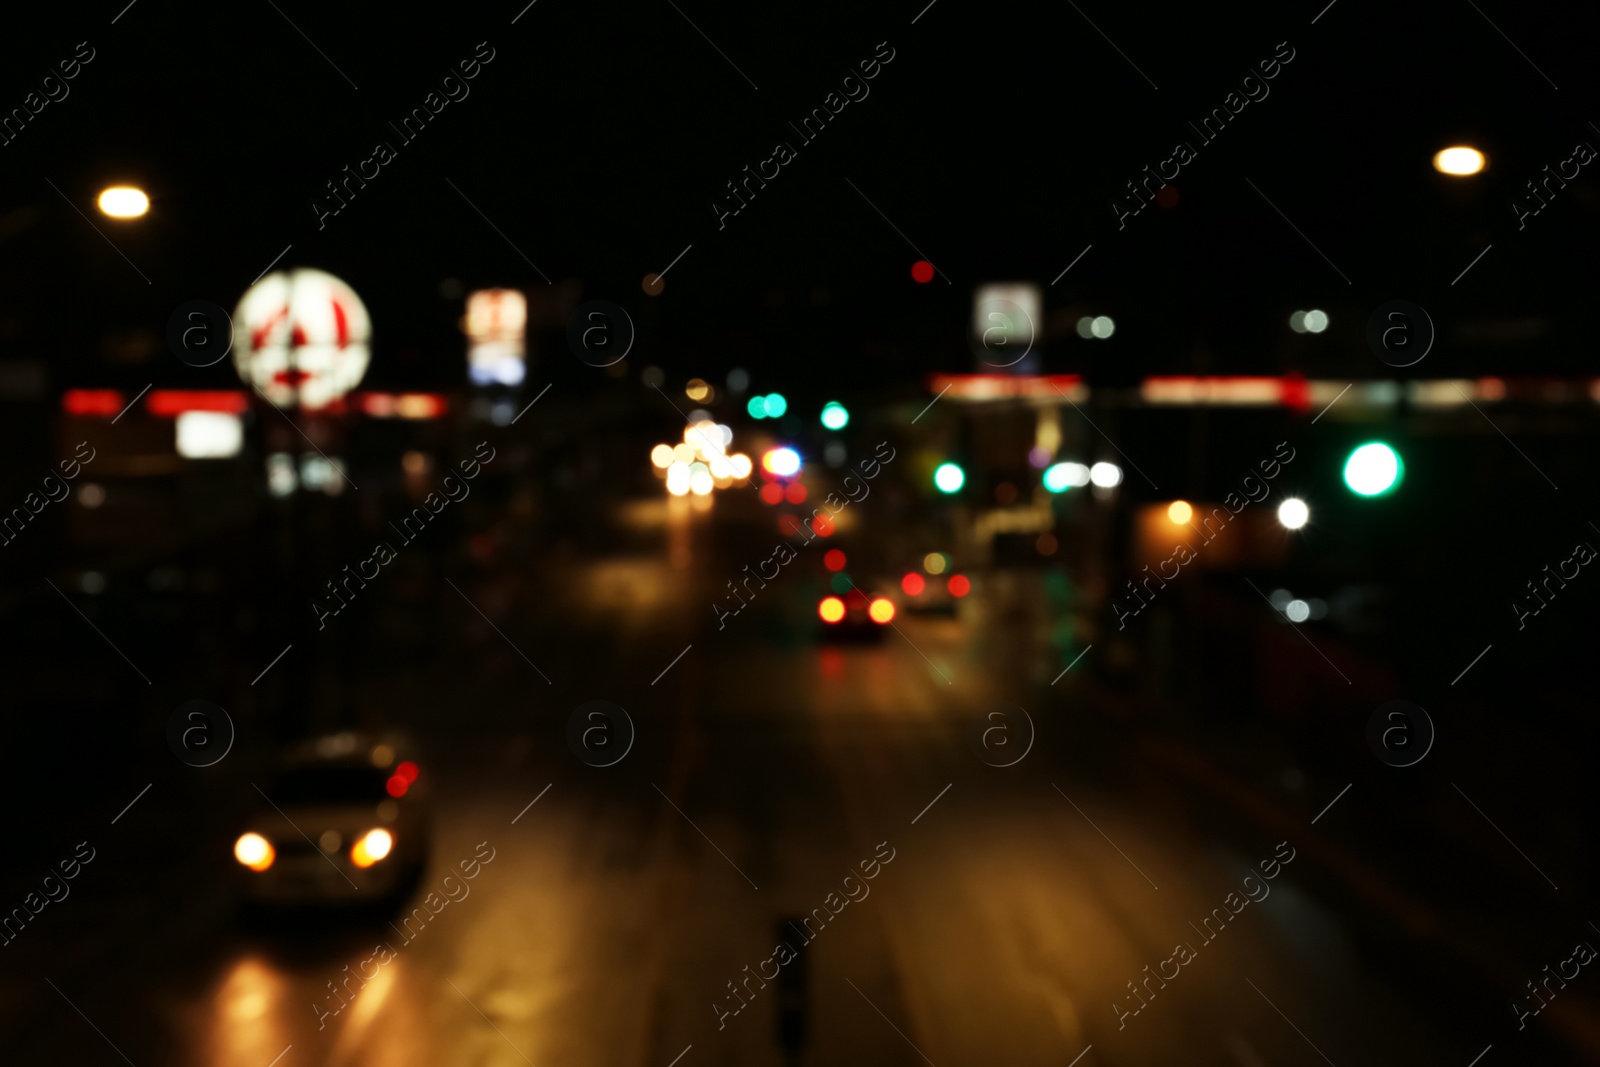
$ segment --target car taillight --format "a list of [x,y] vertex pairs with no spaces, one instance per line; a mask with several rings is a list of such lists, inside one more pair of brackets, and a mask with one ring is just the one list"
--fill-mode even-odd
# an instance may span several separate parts
[[872,601],[868,610],[868,614],[875,623],[886,624],[892,620],[895,614],[895,606],[891,601],[885,598],[879,598]]
[[820,601],[818,611],[819,615],[824,622],[831,624],[838,623],[844,618],[846,611],[844,602],[837,597],[831,596]]

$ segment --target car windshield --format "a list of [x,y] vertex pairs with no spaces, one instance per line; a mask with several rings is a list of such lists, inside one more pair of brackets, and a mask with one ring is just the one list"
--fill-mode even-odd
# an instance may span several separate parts
[[274,804],[360,803],[378,802],[386,798],[387,772],[372,767],[331,765],[309,765],[287,771],[278,778],[268,796]]

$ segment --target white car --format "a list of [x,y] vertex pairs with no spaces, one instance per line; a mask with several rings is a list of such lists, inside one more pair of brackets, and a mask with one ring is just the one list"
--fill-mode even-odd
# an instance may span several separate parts
[[287,753],[279,774],[264,786],[256,784],[258,809],[233,844],[245,900],[258,904],[359,904],[391,901],[408,892],[425,864],[431,819],[427,778],[399,740],[345,732],[309,741]]

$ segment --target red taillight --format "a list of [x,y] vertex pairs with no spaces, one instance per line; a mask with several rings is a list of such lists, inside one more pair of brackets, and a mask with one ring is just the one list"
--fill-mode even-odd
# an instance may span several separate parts
[[398,765],[395,772],[395,776],[403,779],[408,785],[415,782],[419,774],[419,768],[414,762],[408,761],[404,761]]
[[66,414],[77,416],[115,416],[124,408],[125,401],[121,393],[116,390],[71,389],[62,396],[63,409]]
[[836,572],[842,570],[846,564],[846,558],[845,553],[838,549],[831,549],[824,555],[823,560],[825,567],[830,571]]
[[769,482],[760,489],[760,497],[765,504],[775,505],[783,501],[783,487],[780,483]]
[[919,596],[923,591],[926,583],[920,574],[913,572],[905,575],[901,583],[903,591],[910,596]]
[[969,593],[971,588],[971,583],[965,576],[957,574],[948,579],[947,588],[951,595],[958,598],[963,597]]
[[799,504],[804,502],[807,498],[807,493],[804,485],[797,481],[789,484],[784,491],[784,499],[791,504]]
[[172,417],[190,411],[217,412],[240,415],[249,409],[249,400],[246,392],[231,390],[154,390],[146,397],[146,407],[150,414],[159,417]]
[[403,797],[409,789],[410,783],[397,773],[389,778],[386,783],[386,791],[389,796],[397,798]]

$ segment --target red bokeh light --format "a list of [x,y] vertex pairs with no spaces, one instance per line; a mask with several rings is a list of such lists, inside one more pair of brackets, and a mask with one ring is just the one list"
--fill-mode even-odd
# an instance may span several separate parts
[[825,537],[831,536],[834,531],[834,524],[831,518],[826,515],[817,515],[812,524],[812,528],[816,534]]
[[857,588],[852,588],[846,598],[849,607],[854,610],[859,610],[867,608],[869,604],[869,598]]
[[804,485],[798,482],[792,482],[784,491],[784,497],[790,504],[799,504],[804,502],[808,496]]
[[398,765],[395,772],[395,776],[404,780],[408,785],[415,782],[419,774],[419,767],[414,762],[408,761],[404,761]]
[[958,598],[966,596],[970,592],[971,583],[965,576],[958,574],[951,577],[946,584],[951,595]]
[[404,796],[409,788],[410,783],[397,773],[389,778],[386,783],[386,791],[389,796],[397,798]]
[[903,591],[910,596],[919,596],[925,588],[925,582],[922,576],[914,572],[906,574],[903,578],[901,584]]
[[248,395],[242,391],[218,390],[153,390],[146,396],[146,407],[150,414],[160,417],[171,417],[190,411],[202,411],[241,414],[249,409]]
[[781,502],[784,496],[784,490],[782,484],[775,482],[768,482],[760,489],[760,496],[763,502],[770,505],[775,505]]
[[846,556],[844,552],[838,549],[831,549],[824,556],[824,563],[826,568],[831,571],[839,571],[843,569],[846,564]]
[[72,389],[63,394],[63,409],[67,414],[77,416],[116,416],[122,409],[125,402],[121,393],[115,390]]
[[912,278],[920,284],[925,284],[931,281],[935,275],[935,268],[931,263],[925,260],[919,260],[914,263],[911,269]]
[[785,536],[795,536],[800,532],[801,526],[799,521],[795,516],[786,514],[781,516],[778,524],[781,533]]

